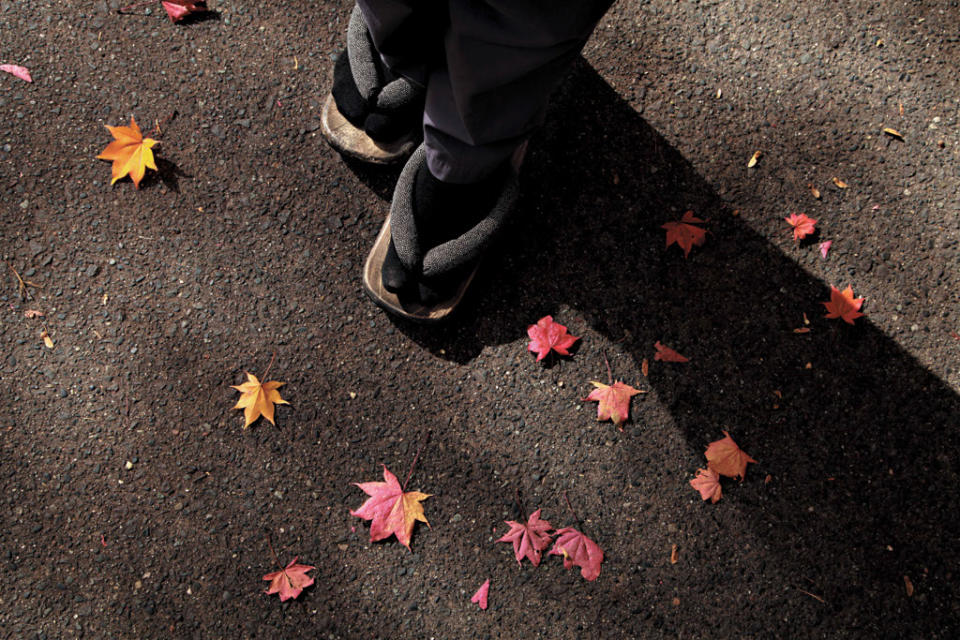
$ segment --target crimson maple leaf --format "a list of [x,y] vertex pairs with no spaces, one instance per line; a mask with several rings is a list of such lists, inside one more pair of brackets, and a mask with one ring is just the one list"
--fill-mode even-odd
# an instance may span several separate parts
[[689,362],[689,358],[683,356],[676,351],[668,347],[657,341],[654,345],[656,352],[653,359],[657,361],[674,362]]
[[536,324],[529,326],[527,332],[531,340],[528,346],[528,350],[537,354],[537,361],[543,360],[552,350],[561,355],[570,355],[568,350],[579,338],[568,333],[567,327],[553,321],[552,316],[548,315],[539,320]]
[[705,451],[705,455],[708,461],[708,467],[723,476],[744,478],[747,464],[757,462],[742,450],[731,437],[728,432],[724,430],[725,438],[710,443]]
[[279,593],[281,601],[298,597],[302,590],[314,583],[314,579],[305,574],[316,567],[296,564],[297,556],[285,568],[263,576],[263,580],[271,581],[270,588],[264,593],[268,594]]
[[385,482],[352,483],[370,496],[358,510],[349,512],[353,515],[371,521],[370,532],[371,542],[381,540],[395,534],[400,543],[410,549],[410,539],[416,521],[421,521],[429,525],[420,502],[432,496],[419,492],[404,492],[395,476],[383,465]]
[[629,406],[631,397],[643,392],[619,381],[610,386],[594,380],[590,382],[596,387],[583,401],[598,401],[597,416],[597,421],[610,420],[619,428],[629,417]]
[[684,250],[684,257],[687,258],[689,253],[693,246],[701,246],[705,243],[706,230],[694,225],[706,222],[694,216],[692,211],[688,211],[683,214],[680,222],[671,221],[661,226],[666,230],[666,248],[675,242]]
[[527,523],[520,523],[513,521],[504,521],[510,526],[510,530],[496,542],[512,542],[518,564],[522,564],[522,558],[527,557],[534,566],[538,566],[541,558],[541,553],[550,543],[552,536],[550,532],[553,526],[548,522],[539,518],[542,510],[538,509],[529,516]]
[[596,543],[579,531],[570,527],[566,527],[556,531],[557,539],[552,550],[548,554],[553,555],[563,555],[564,567],[568,569],[576,565],[581,567],[581,576],[588,581],[596,580],[600,573],[601,565],[604,556],[603,552]]
[[713,469],[698,469],[697,475],[694,479],[690,480],[690,485],[699,492],[703,500],[711,500],[712,503],[716,503],[722,496],[719,474]]
[[175,23],[194,13],[200,13],[208,11],[205,0],[161,0],[161,4],[166,11],[171,21]]
[[865,315],[859,311],[864,301],[864,298],[854,298],[852,286],[849,286],[842,292],[835,287],[831,286],[830,301],[820,303],[825,306],[828,312],[825,317],[829,319],[841,318],[846,322],[852,325],[855,319]]
[[784,219],[793,227],[793,232],[794,240],[798,242],[800,240],[813,233],[814,233],[816,220],[809,217],[803,213],[798,214],[794,213]]

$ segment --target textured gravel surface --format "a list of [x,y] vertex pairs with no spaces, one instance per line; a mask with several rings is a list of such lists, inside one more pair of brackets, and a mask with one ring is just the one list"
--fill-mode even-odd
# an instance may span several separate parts
[[[361,292],[360,268],[386,213],[395,173],[345,164],[320,138],[318,116],[351,3],[210,1],[216,16],[172,26],[158,5],[147,15],[116,15],[117,2],[0,2],[0,62],[30,67],[32,85],[0,72],[0,327],[0,511],[0,636],[12,638],[880,638],[954,638],[959,627],[960,275],[960,94],[957,2],[617,2],[557,94],[525,166],[520,208],[456,320],[438,329],[410,327],[385,317]],[[570,524],[564,491],[607,556],[599,579],[589,584],[555,558],[518,567],[508,546],[494,543],[517,513],[515,492],[557,527]],[[365,497],[351,482],[379,480],[383,463],[402,478],[427,430],[433,433],[409,487],[432,494],[409,552],[394,541],[370,544],[367,525],[348,515]],[[125,125],[134,114],[146,131],[172,114],[157,149],[160,167],[135,189],[127,179],[110,186],[110,165],[94,158],[111,139],[103,124]],[[688,483],[724,428],[756,459],[743,482],[725,481],[722,501],[704,504]],[[248,369],[259,376],[276,355],[269,377],[287,382],[276,428],[263,421],[244,431],[234,389]],[[526,350],[526,326],[548,313],[583,338],[573,357],[542,367]],[[589,380],[607,380],[606,359],[616,377],[643,390],[623,431],[596,421]],[[316,583],[293,602],[263,595],[273,544],[280,558],[316,565]],[[708,242],[685,259],[676,247],[665,249],[662,225],[689,210],[708,220]],[[848,286],[867,299],[856,326],[822,318],[830,285]],[[801,210],[818,220],[819,236],[796,245],[783,218]],[[653,361],[657,339],[692,359],[685,365]],[[491,607],[483,613],[468,598],[489,577]],[[33,284],[23,300],[13,270]],[[817,249],[823,240],[834,241],[826,260]]]

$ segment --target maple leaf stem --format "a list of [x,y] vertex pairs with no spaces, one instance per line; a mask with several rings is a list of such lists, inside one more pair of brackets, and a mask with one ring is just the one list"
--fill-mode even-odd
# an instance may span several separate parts
[[17,278],[19,284],[18,289],[18,296],[22,298],[22,299],[26,299],[28,294],[27,287],[19,273],[16,270],[9,262],[5,261],[7,265]]
[[127,13],[133,10],[153,4],[154,4],[159,0],[144,0],[146,1],[139,2],[117,9],[117,13],[122,15]]
[[275,352],[273,352],[270,363],[269,363],[267,368],[262,377],[261,380],[266,381],[270,369],[271,369],[275,359]]
[[564,490],[563,495],[565,500],[570,511],[577,523],[579,527],[582,531],[583,527],[582,521],[576,512],[573,508],[571,503],[566,492]]
[[411,478],[419,458],[422,452],[429,441],[433,431],[428,430],[423,442],[419,448],[415,456],[401,491],[406,492],[406,488]]
[[515,500],[517,508],[520,510],[520,519],[526,519],[529,515],[522,500],[520,495],[519,488],[515,488]]
[[275,564],[279,569],[283,570],[284,567],[279,563],[279,559],[275,552],[269,532],[267,532],[267,539],[269,548]]
[[158,121],[155,124],[155,128],[149,135],[155,136],[157,139],[161,138],[163,134],[162,129],[164,127],[173,119],[178,115],[177,110],[173,110],[162,122]]
[[613,385],[612,373],[609,361],[606,354],[604,349],[603,355],[606,366],[608,373],[608,384]]

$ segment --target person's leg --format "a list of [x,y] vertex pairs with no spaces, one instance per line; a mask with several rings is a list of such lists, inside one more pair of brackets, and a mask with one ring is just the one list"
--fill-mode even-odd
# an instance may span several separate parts
[[[516,180],[510,162],[541,120],[551,92],[557,87],[612,0],[582,0],[565,4],[540,0],[450,0],[449,24],[444,37],[444,64],[429,69],[424,120],[425,163],[411,183],[415,230],[399,228],[394,216],[393,239],[382,269],[383,286],[393,292],[405,291],[426,303],[441,299],[460,274],[454,269],[446,277],[428,276],[423,262],[432,249],[464,234],[490,215],[494,206],[503,206],[501,195]],[[418,242],[404,240],[415,233]]]

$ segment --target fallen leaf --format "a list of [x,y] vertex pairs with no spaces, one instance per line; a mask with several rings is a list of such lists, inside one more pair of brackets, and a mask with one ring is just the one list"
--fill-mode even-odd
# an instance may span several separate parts
[[657,352],[654,356],[654,360],[668,362],[677,362],[681,363],[685,362],[689,362],[689,358],[683,356],[676,351],[668,347],[667,347],[658,341],[654,345]]
[[490,583],[490,579],[487,579],[471,598],[471,603],[477,603],[482,610],[486,610],[488,605],[488,595]]
[[810,321],[806,313],[802,313],[803,319],[803,324],[805,325],[809,325],[810,323]]
[[800,328],[796,328],[792,331],[796,334],[803,334],[810,333],[811,329],[808,327],[804,327]]
[[395,535],[400,543],[410,549],[411,536],[416,521],[424,522],[429,526],[420,503],[432,495],[414,491],[404,492],[395,476],[383,465],[385,482],[352,483],[370,496],[357,511],[349,511],[352,515],[371,521],[370,532],[370,541],[374,542]]
[[835,176],[832,179],[833,182],[838,188],[843,189],[847,188],[848,186],[849,185],[839,178]]
[[820,242],[819,248],[822,258],[826,259],[829,251],[832,245],[832,241],[828,241]]
[[205,0],[161,0],[161,3],[166,11],[172,23],[176,23],[191,14],[207,12],[208,10]]
[[510,527],[509,531],[495,542],[512,542],[518,564],[522,564],[522,559],[526,556],[535,567],[539,565],[542,551],[550,544],[552,536],[551,531],[553,526],[548,522],[539,518],[542,510],[538,509],[529,516],[527,523],[521,523],[513,521],[505,521]]
[[579,338],[568,333],[567,327],[553,321],[552,316],[547,315],[534,324],[529,326],[527,332],[531,341],[528,345],[528,351],[537,353],[537,361],[543,360],[552,350],[561,355],[570,355],[568,350]]
[[750,168],[754,167],[757,163],[762,154],[763,153],[757,149],[751,157],[748,162],[747,167]]
[[898,139],[903,140],[903,135],[898,131],[892,128],[887,127],[883,129],[883,133],[889,135]]
[[793,213],[784,220],[793,227],[793,232],[794,240],[798,242],[815,231],[815,227],[816,219],[812,219],[803,213],[798,214]]
[[583,401],[598,401],[597,416],[598,421],[610,420],[618,427],[624,423],[629,417],[630,397],[643,392],[619,381],[610,386],[594,380],[590,382],[596,387]]
[[641,365],[641,372],[644,377],[648,377],[649,373],[649,362],[647,358],[643,358]]
[[556,531],[557,538],[549,555],[562,555],[565,569],[580,566],[582,577],[588,581],[595,581],[600,574],[601,566],[604,556],[603,552],[595,542],[579,531],[570,527],[566,527]]
[[113,161],[111,185],[121,178],[129,174],[137,189],[140,181],[144,177],[146,168],[157,170],[152,150],[157,141],[150,138],[144,138],[133,117],[131,117],[131,122],[129,127],[120,126],[114,127],[107,125],[108,129],[115,139],[104,150],[97,158]]
[[676,242],[683,250],[686,259],[693,246],[701,246],[705,243],[706,231],[702,228],[694,225],[706,222],[694,216],[692,211],[688,211],[683,214],[680,222],[668,222],[660,227],[666,230],[666,248]]
[[678,544],[672,544],[670,558],[670,564],[677,564],[678,560]]
[[28,69],[22,66],[10,64],[2,64],[0,67],[0,71],[3,71],[13,75],[18,78],[32,84],[32,78]]
[[914,593],[914,587],[910,578],[906,575],[903,576],[906,593],[908,597],[912,597]]
[[24,311],[24,315],[26,318],[30,318],[45,317],[45,315],[42,311],[33,309],[28,309]]
[[263,580],[267,580],[271,582],[269,589],[264,593],[269,594],[279,593],[281,601],[298,598],[303,589],[313,584],[315,579],[307,575],[308,571],[315,569],[314,566],[296,564],[296,556],[284,569],[273,572],[263,576]]
[[46,330],[47,329],[43,329],[40,335],[45,345],[49,349],[54,349],[54,343]]
[[725,438],[710,443],[705,451],[705,455],[708,461],[708,467],[723,476],[744,478],[747,463],[757,463],[737,445],[728,432],[724,430]]
[[277,389],[286,383],[273,381],[262,383],[252,374],[245,372],[248,380],[240,385],[231,385],[231,387],[243,393],[234,408],[238,409],[243,408],[245,415],[244,430],[262,415],[275,426],[274,417],[275,404],[290,404],[282,399]]
[[696,477],[690,481],[690,485],[699,492],[704,501],[709,499],[714,504],[722,498],[722,491],[720,483],[719,474],[714,469],[707,469],[698,469]]
[[821,194],[819,190],[812,184],[808,184],[808,186],[814,198],[819,199],[821,198]]
[[863,304],[864,298],[854,298],[852,286],[849,286],[842,292],[835,287],[831,286],[830,301],[820,303],[825,306],[828,312],[825,317],[829,319],[841,318],[850,325],[854,324],[854,320],[864,315],[859,310]]

